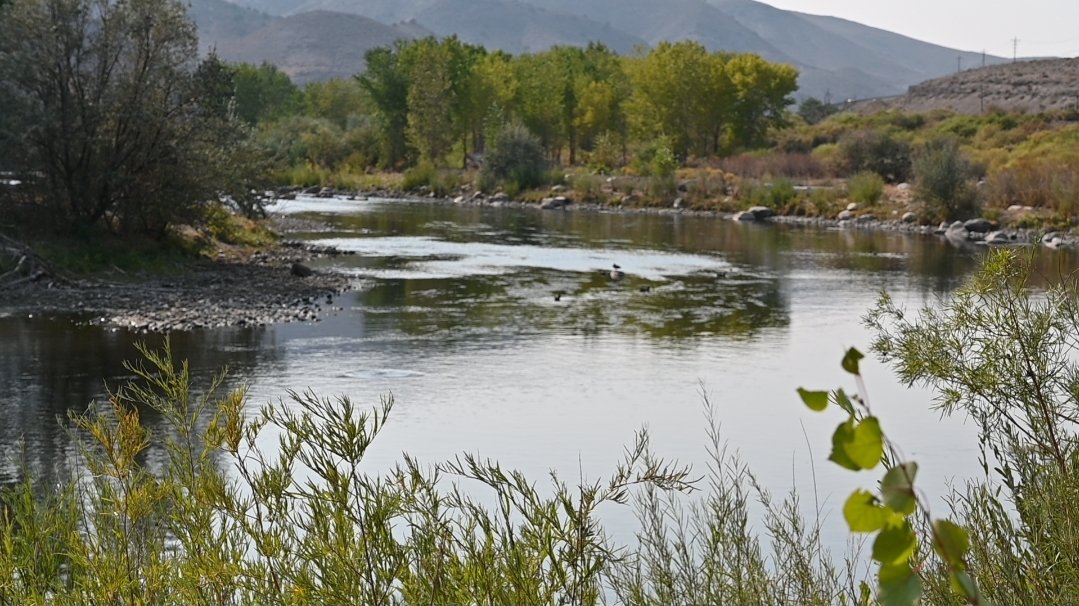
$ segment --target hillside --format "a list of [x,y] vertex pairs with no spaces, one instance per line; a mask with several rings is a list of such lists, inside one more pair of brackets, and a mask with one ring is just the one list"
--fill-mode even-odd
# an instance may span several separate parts
[[947,76],[930,80],[911,86],[906,94],[894,98],[856,104],[853,109],[864,111],[890,108],[918,112],[947,108],[963,113],[976,114],[991,108],[1029,112],[1079,107],[1079,59],[1045,59],[1009,63],[968,70]]
[[[623,54],[640,45],[654,45],[662,41],[697,40],[711,50],[757,53],[769,60],[792,64],[801,71],[799,97],[866,98],[900,94],[913,84],[951,72],[959,56],[964,65],[981,64],[983,55],[954,50],[841,19],[782,10],[754,0],[234,0],[250,8],[291,19],[319,10],[362,16],[380,23],[412,22],[412,29],[395,28],[401,36],[416,37],[415,27],[442,36],[454,34],[465,41],[514,53],[540,51],[555,45],[583,45],[596,40]],[[366,31],[351,32],[322,12],[327,28],[320,30],[313,20],[288,30],[298,35],[311,35],[318,39],[310,43],[295,43],[278,37],[273,44],[260,44],[251,29],[237,45],[250,60],[282,61],[284,50],[298,44],[305,55],[292,63],[338,65],[337,47],[353,48]],[[310,79],[337,72],[322,68],[305,71]],[[217,38],[218,48],[231,47],[223,38]],[[1004,61],[996,56],[984,58],[990,64]],[[316,61],[318,51],[331,55]],[[193,0],[202,3],[224,0]]]
[[[440,36],[455,34],[464,41],[513,53],[540,52],[557,45],[584,46],[593,41],[599,41],[615,51],[624,54],[632,52],[635,47],[647,44],[645,40],[609,26],[578,15],[544,10],[525,3],[508,3],[497,0],[439,0],[414,14],[413,19]],[[499,19],[489,19],[496,13]]]
[[398,27],[386,25],[362,16],[328,11],[313,11],[288,17],[278,18],[242,37],[217,41],[218,55],[227,60],[254,63],[269,62],[281,69],[297,84],[340,77],[348,77],[364,70],[364,54],[368,49],[391,45],[397,40],[414,38],[419,31],[414,24],[404,24]]

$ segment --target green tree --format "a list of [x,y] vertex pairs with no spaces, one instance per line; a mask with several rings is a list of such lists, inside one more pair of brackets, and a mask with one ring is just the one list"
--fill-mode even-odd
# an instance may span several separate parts
[[959,148],[958,140],[950,137],[931,140],[923,145],[918,151],[913,161],[912,169],[916,194],[927,203],[932,211],[942,220],[968,219],[975,215],[978,209],[977,195],[970,183],[972,169]]
[[742,54],[732,58],[726,63],[725,70],[735,91],[732,115],[730,122],[732,142],[735,147],[749,148],[763,145],[769,128],[785,125],[786,108],[794,102],[790,96],[797,88],[798,71],[789,65],[770,63],[754,54]]
[[234,66],[236,115],[249,124],[257,124],[264,121],[272,120],[297,111],[300,100],[300,91],[287,75],[271,64],[265,62],[258,66],[244,63]]
[[566,101],[566,84],[558,60],[553,52],[523,55],[516,58],[514,65],[518,83],[517,94],[514,105],[515,115],[525,127],[537,137],[543,147],[551,157],[558,155],[565,143],[564,128],[564,105]]
[[669,137],[676,155],[683,158],[690,154],[703,155],[720,151],[733,107],[735,89],[731,85],[725,69],[726,55],[711,54],[698,42],[684,41],[676,43],[663,42],[646,55],[629,59],[627,67],[633,86],[633,95],[626,107],[632,127],[638,136],[648,140],[659,134]]
[[838,111],[837,106],[823,101],[815,97],[809,97],[802,101],[798,109],[798,115],[808,124],[812,125],[817,124]]
[[201,202],[218,196],[223,190],[219,160],[230,161],[218,153],[212,130],[222,121],[220,89],[200,89],[191,69],[197,53],[195,27],[176,0],[13,0],[0,10],[0,89],[3,97],[16,103],[9,111],[19,119],[8,123],[2,136],[6,151],[21,162],[21,170],[42,176],[33,181],[34,196],[45,200],[70,225],[80,228],[105,225],[115,230],[149,230],[162,235],[170,222],[196,217]]
[[323,82],[311,82],[304,87],[302,95],[303,112],[306,116],[330,121],[342,129],[346,129],[369,113],[368,102],[363,88],[360,83],[353,79],[336,79]]
[[382,156],[387,167],[397,167],[405,159],[408,152],[406,134],[409,121],[408,112],[409,76],[401,64],[400,52],[406,43],[399,42],[392,48],[374,48],[365,53],[366,69],[363,74],[357,76],[358,81],[371,100],[381,135],[383,151]]

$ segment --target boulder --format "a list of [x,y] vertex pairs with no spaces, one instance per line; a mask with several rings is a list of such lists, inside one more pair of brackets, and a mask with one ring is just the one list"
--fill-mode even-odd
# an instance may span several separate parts
[[551,210],[562,209],[570,204],[569,200],[564,196],[558,196],[554,197],[544,198],[540,203],[540,208],[542,209]]
[[959,242],[965,242],[969,241],[971,232],[969,232],[964,223],[960,221],[956,221],[951,224],[944,233],[944,236],[949,240]]
[[850,202],[846,207],[847,212],[848,211],[854,211],[858,209],[858,204],[854,202]]
[[735,215],[735,219],[739,221],[764,221],[774,216],[774,211],[768,207],[760,206],[754,206]]
[[907,223],[913,223],[917,222],[918,216],[913,212],[907,211],[909,212],[904,213],[901,218],[902,222]]
[[490,199],[493,202],[506,202],[510,200],[510,197],[505,193],[501,191],[494,193]]
[[1045,246],[1052,249],[1056,249],[1064,247],[1065,241],[1062,235],[1058,232],[1048,232],[1042,236],[1041,243]]
[[1013,233],[1009,233],[1002,231],[994,231],[987,234],[984,239],[984,242],[989,245],[1003,245],[1016,243],[1017,235]]
[[967,231],[974,233],[987,233],[995,230],[999,227],[995,222],[982,218],[967,220],[963,224]]
[[567,188],[563,185],[558,184],[560,185],[555,185],[550,188],[551,193],[557,193],[564,192]]
[[836,218],[840,221],[852,220],[855,216],[851,209],[845,209],[838,214]]
[[291,265],[290,272],[294,276],[303,278],[311,276],[315,273],[311,268],[301,263],[296,262]]

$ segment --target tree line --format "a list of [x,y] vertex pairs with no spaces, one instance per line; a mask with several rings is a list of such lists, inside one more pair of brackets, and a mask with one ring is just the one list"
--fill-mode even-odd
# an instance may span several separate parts
[[[575,164],[582,160],[581,151],[591,153],[613,147],[624,152],[627,146],[664,137],[678,158],[713,156],[763,145],[769,128],[782,125],[796,85],[797,71],[789,66],[770,63],[755,55],[710,52],[697,42],[663,43],[630,56],[620,56],[598,43],[580,47],[556,47],[544,52],[513,56],[452,38],[400,41],[391,47],[373,49],[366,54],[366,68],[354,81],[310,85],[301,91],[272,66],[237,66],[237,106],[249,122],[267,124],[300,114],[334,122],[352,133],[354,143],[376,143],[360,149],[368,165],[399,169],[422,161],[465,164],[470,153],[481,153],[510,125],[520,125],[537,137],[551,160]],[[326,97],[355,95],[351,118],[321,112],[319,106],[336,105]]]

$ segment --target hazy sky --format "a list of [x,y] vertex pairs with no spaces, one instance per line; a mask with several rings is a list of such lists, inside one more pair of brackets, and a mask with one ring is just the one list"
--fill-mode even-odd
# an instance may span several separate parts
[[978,52],[984,50],[995,55],[1012,57],[1014,38],[1018,38],[1018,56],[1051,56],[1072,57],[1079,56],[1079,0],[765,0],[761,0],[776,7],[809,13],[837,16],[949,47]]

